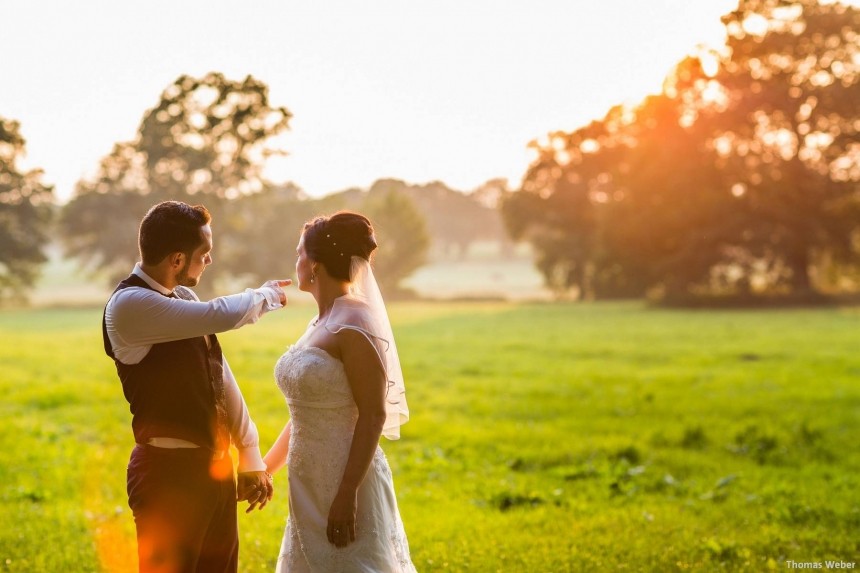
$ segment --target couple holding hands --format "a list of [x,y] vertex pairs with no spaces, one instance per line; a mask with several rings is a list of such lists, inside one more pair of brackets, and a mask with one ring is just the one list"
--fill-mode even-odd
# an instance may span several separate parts
[[[203,207],[168,200],[152,207],[141,222],[139,233],[140,262],[115,290],[104,309],[103,332],[105,351],[114,361],[131,414],[135,443],[127,471],[127,492],[137,531],[140,572],[236,572],[238,564],[237,501],[248,501],[248,510],[264,507],[273,495],[272,473],[288,467],[289,512],[276,572],[413,572],[406,535],[398,511],[390,468],[378,443],[381,435],[395,440],[408,415],[402,371],[387,313],[369,262],[377,246],[371,221],[358,213],[344,212],[306,222],[296,248],[297,288],[312,294],[320,310],[300,339],[288,348],[275,365],[275,379],[289,406],[289,420],[266,456],[261,456],[258,432],[215,334],[255,323],[263,314],[285,306],[288,280],[270,281],[259,288],[201,303],[192,290],[211,261],[213,242],[209,212]],[[234,476],[230,444],[238,450],[238,473]]]

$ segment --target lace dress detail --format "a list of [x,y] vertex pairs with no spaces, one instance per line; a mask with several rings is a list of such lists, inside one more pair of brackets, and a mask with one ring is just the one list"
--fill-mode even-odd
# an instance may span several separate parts
[[344,548],[338,548],[327,541],[326,530],[329,509],[339,486],[347,461],[358,414],[342,363],[321,349],[309,346],[291,346],[274,367],[276,382],[286,398],[292,421],[292,428],[287,459],[290,511],[277,566],[277,573],[334,572],[414,573],[404,528],[398,511],[390,468],[381,448],[377,447],[371,466],[358,492],[356,531],[356,540]]

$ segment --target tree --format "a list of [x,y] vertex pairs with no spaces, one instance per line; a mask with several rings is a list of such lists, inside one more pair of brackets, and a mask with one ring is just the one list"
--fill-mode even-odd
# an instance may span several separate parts
[[515,256],[515,244],[507,232],[501,209],[504,200],[512,192],[506,178],[493,178],[480,185],[468,193],[468,197],[485,209],[492,215],[484,224],[479,227],[481,235],[479,238],[489,240],[497,243],[499,247],[499,253],[502,259],[509,259]]
[[374,226],[379,247],[375,253],[373,268],[381,289],[386,296],[398,296],[405,294],[399,284],[425,263],[430,241],[425,220],[410,198],[400,193],[389,192],[381,195],[370,196],[361,210],[371,221]]
[[293,275],[296,256],[295,250],[304,224],[316,214],[315,202],[306,198],[299,188],[292,184],[276,185],[266,183],[262,191],[244,196],[232,201],[226,215],[226,225],[232,230],[227,236],[219,240],[218,257],[230,261],[230,270],[233,275],[246,277],[251,280],[261,282],[268,279],[289,277]]
[[[368,190],[352,188],[314,200],[318,212],[329,213],[342,209],[361,210],[367,201],[393,193],[400,194],[410,198],[426,222],[427,231],[431,238],[431,256],[445,256],[452,252],[463,256],[471,243],[478,240],[505,242],[506,238],[498,210],[483,203],[481,196],[459,192],[438,181],[420,185],[413,185],[400,180],[387,178],[375,181]],[[499,193],[500,189],[490,190],[488,186],[505,187],[502,181],[488,182],[487,193]]]
[[42,183],[42,170],[21,171],[17,163],[24,155],[26,142],[21,134],[19,122],[0,117],[0,298],[22,295],[25,290],[35,283],[40,266],[47,260],[42,250],[48,241],[48,228],[52,213],[53,188]]
[[624,124],[618,108],[613,108],[604,120],[594,122],[572,133],[557,132],[550,135],[546,141],[530,143],[539,155],[529,168],[519,192],[505,195],[501,207],[508,231],[515,240],[527,240],[532,243],[537,257],[536,265],[544,276],[546,284],[561,297],[572,290],[578,297],[589,298],[625,294],[630,287],[613,287],[613,282],[623,286],[630,270],[619,267],[618,254],[610,252],[612,225],[607,218],[624,193],[614,186],[613,173],[621,165],[627,152],[626,141],[618,132]]
[[824,4],[811,0],[804,0],[788,4],[774,0],[741,0],[737,10],[722,18],[728,33],[727,55],[721,58],[710,85],[720,88],[726,104],[712,135],[714,147],[728,179],[726,183],[740,199],[745,224],[735,242],[749,254],[773,267],[777,282],[796,292],[811,290],[810,269],[824,257],[847,264],[860,262],[856,241],[860,230],[860,151],[857,103],[860,99],[860,41],[856,32],[860,27],[860,10],[839,4]]
[[857,64],[859,13],[856,9],[806,0],[789,5],[777,0],[741,0],[737,10],[723,18],[730,39],[724,51],[686,58],[675,66],[660,95],[650,97],[634,108],[613,107],[604,119],[571,133],[556,133],[533,145],[539,155],[526,174],[521,190],[506,198],[502,207],[512,236],[530,238],[538,253],[538,263],[549,284],[561,290],[575,288],[594,295],[658,286],[674,297],[698,290],[810,290],[809,268],[818,259],[843,265],[860,260],[857,244],[860,233],[860,146],[857,142],[856,101],[860,100],[860,68]]
[[[646,98],[636,109],[629,112],[619,109],[608,116],[610,136],[606,151],[597,150],[596,154],[615,152],[596,176],[607,183],[603,196],[606,215],[602,218],[606,222],[605,237],[607,266],[618,266],[617,277],[622,277],[640,293],[650,287],[659,286],[671,296],[679,296],[709,282],[711,270],[724,260],[724,243],[733,224],[736,206],[730,193],[726,192],[709,144],[707,124],[701,115],[698,121],[690,121],[690,107],[701,108],[700,95],[694,91],[679,95],[666,93]],[[698,60],[688,59],[677,64],[676,71],[698,66]]]
[[[284,153],[271,147],[273,139],[287,129],[290,114],[285,108],[270,106],[267,85],[249,76],[242,81],[232,81],[217,73],[211,73],[201,78],[182,76],[164,90],[157,105],[145,113],[135,140],[115,145],[112,152],[102,160],[95,176],[78,182],[74,197],[62,212],[61,229],[68,252],[92,268],[105,271],[114,279],[126,273],[137,257],[135,230],[142,216],[151,205],[164,200],[180,200],[192,203],[204,203],[213,215],[213,224],[221,226],[219,236],[228,237],[230,231],[225,222],[229,221],[230,201],[264,189],[262,169],[267,156]],[[225,265],[212,267],[217,276],[230,271]]]
[[436,181],[421,185],[411,185],[398,179],[380,179],[373,183],[368,192],[369,197],[383,196],[389,193],[398,193],[409,197],[426,221],[427,230],[432,238],[431,246],[436,255],[443,256],[453,255],[462,257],[466,254],[470,245],[480,239],[498,239],[500,235],[499,215],[497,211],[484,205],[474,197],[450,188],[441,181]]

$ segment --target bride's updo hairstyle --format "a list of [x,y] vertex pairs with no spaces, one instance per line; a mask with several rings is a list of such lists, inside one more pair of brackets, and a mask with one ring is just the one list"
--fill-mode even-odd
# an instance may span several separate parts
[[356,256],[369,261],[377,245],[372,224],[365,216],[353,212],[341,211],[329,216],[320,216],[304,224],[303,231],[305,251],[311,259],[324,265],[329,275],[335,279],[350,282],[350,266],[352,257]]

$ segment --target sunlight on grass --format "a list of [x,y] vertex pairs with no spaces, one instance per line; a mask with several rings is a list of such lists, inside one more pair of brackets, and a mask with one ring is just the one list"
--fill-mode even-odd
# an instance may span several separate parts
[[[419,570],[528,571],[609,570],[654,571],[759,571],[785,568],[785,559],[852,559],[857,555],[856,532],[860,525],[858,432],[860,357],[856,351],[857,309],[713,312],[652,310],[639,303],[586,304],[422,303],[395,303],[391,308],[408,389],[412,417],[398,442],[382,441],[394,473],[395,485],[414,560]],[[101,354],[100,309],[0,313],[0,353],[3,429],[0,439],[0,476],[4,514],[21,517],[0,524],[0,571],[133,571],[135,548],[133,520],[125,499],[125,469],[132,444],[129,416],[111,362]],[[267,448],[287,420],[287,408],[271,374],[279,354],[302,333],[315,308],[301,304],[264,318],[259,324],[220,337]],[[240,515],[241,572],[273,570],[287,514],[286,475],[276,475],[276,497],[264,511]]]

